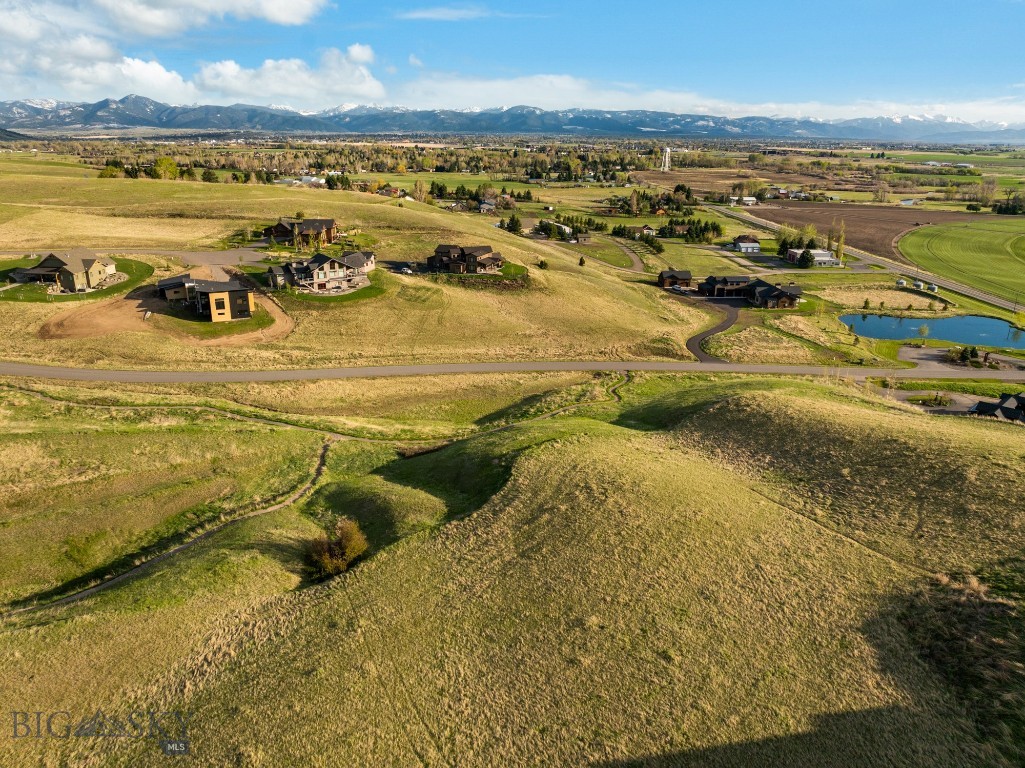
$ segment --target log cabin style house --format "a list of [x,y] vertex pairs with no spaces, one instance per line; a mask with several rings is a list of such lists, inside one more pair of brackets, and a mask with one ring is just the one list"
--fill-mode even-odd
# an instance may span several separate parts
[[692,286],[693,277],[691,272],[686,270],[663,270],[658,277],[658,286],[664,288],[669,288],[679,285],[688,288]]

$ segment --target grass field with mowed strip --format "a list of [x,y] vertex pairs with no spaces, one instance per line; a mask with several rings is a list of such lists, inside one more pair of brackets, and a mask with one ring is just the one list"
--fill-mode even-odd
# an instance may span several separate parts
[[900,240],[899,247],[904,255],[925,269],[960,281],[1010,300],[1025,297],[1025,218],[1018,217],[998,218],[988,217],[975,223],[932,226],[915,230]]

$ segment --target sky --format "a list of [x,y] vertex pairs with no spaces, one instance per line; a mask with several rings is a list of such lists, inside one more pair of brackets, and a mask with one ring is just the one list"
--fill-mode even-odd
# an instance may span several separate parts
[[137,94],[173,104],[270,104],[314,111],[346,104],[377,104],[432,109],[467,109],[527,105],[545,108],[643,109],[732,116],[759,115],[836,119],[884,115],[943,115],[975,122],[1025,124],[1025,62],[1019,37],[1025,26],[1025,0],[724,0],[650,0],[644,4],[590,0],[494,2],[299,0],[0,0],[0,101],[48,98],[87,101]]

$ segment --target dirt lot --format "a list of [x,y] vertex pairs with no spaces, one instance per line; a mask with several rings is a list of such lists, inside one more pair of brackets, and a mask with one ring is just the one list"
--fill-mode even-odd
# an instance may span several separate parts
[[[162,313],[168,304],[159,298],[153,285],[144,285],[123,296],[75,308],[51,318],[39,328],[38,336],[43,339],[84,339],[122,332],[164,333],[144,319],[146,312]],[[234,346],[275,340],[286,337],[294,327],[294,321],[272,301],[257,294],[256,301],[273,316],[275,322],[270,327],[252,332],[200,340],[184,334],[172,334],[177,338],[192,344],[207,346]],[[209,280],[213,277],[208,267],[194,267],[189,272],[196,278]]]
[[838,225],[842,221],[846,223],[847,241],[850,245],[884,257],[893,257],[904,260],[895,246],[897,239],[904,233],[919,226],[978,220],[979,215],[942,211],[928,211],[902,207],[843,204],[829,204],[774,201],[769,205],[759,206],[755,212],[758,217],[778,223],[790,224],[799,228],[807,224],[813,224],[820,233],[826,233],[835,221]]

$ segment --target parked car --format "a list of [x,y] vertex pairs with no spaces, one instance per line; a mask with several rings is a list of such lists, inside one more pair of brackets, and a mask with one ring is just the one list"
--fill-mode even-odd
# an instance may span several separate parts
[[673,285],[669,290],[676,293],[681,294],[685,293],[688,290],[684,286],[680,285]]
[[414,274],[413,270],[411,268],[407,267],[403,267],[400,271],[401,271],[401,273],[406,275],[410,275]]

